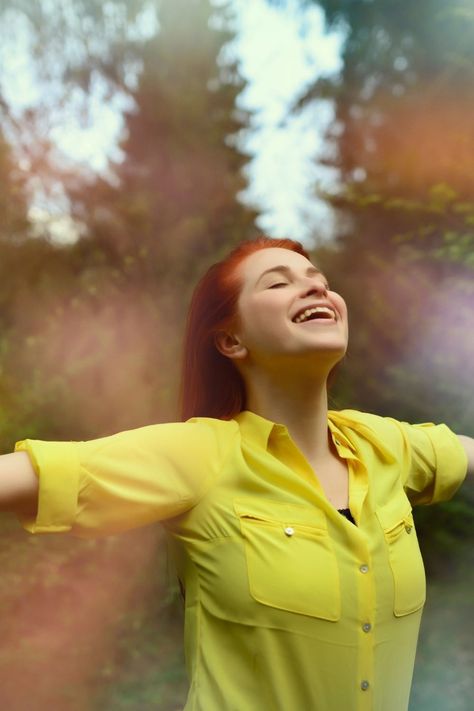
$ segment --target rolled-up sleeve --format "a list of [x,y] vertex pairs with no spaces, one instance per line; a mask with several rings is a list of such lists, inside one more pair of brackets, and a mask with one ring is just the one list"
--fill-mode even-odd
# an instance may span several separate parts
[[391,420],[396,423],[402,435],[403,449],[403,463],[402,476],[404,488],[408,497],[413,505],[432,504],[451,499],[464,481],[467,471],[467,455],[457,436],[447,425],[430,423],[412,424]]
[[225,454],[235,434],[232,423],[204,418],[196,418],[184,423],[171,423],[152,425],[93,440],[80,442],[52,442],[28,439],[17,442],[15,451],[27,450],[39,479],[39,493],[37,514],[34,520],[19,517],[23,527],[32,533],[68,531],[82,537],[102,535],[119,532],[175,516],[193,507],[205,494],[217,476]]

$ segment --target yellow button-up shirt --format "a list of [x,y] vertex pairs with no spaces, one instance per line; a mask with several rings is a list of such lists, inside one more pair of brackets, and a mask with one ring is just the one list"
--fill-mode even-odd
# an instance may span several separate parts
[[444,424],[427,423],[415,425],[353,410],[328,412],[328,426],[339,456],[347,460],[349,473],[349,505],[355,524],[338,512],[326,497],[317,476],[289,436],[287,429],[246,410],[230,421],[197,417],[187,422],[152,425],[87,442],[49,442],[33,440],[18,442],[15,449],[28,451],[41,480],[37,520],[21,522],[31,532],[69,531],[81,537],[116,532],[162,520],[174,553],[178,573],[185,586],[185,652],[190,685],[185,711],[372,711],[403,711],[407,710],[419,628],[426,590],[424,568],[413,521],[412,506],[450,499],[461,484],[467,471],[467,455],[453,432]]

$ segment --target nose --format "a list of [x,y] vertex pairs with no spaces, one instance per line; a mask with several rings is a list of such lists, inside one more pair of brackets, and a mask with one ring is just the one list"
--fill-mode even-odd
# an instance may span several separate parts
[[317,295],[321,294],[326,295],[328,291],[325,285],[322,281],[309,280],[307,284],[302,288],[302,296],[308,296],[316,294]]

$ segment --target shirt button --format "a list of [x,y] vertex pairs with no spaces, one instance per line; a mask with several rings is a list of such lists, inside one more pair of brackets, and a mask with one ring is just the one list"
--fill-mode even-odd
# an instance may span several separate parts
[[289,526],[284,529],[286,535],[288,536],[292,536],[294,533],[294,529],[290,526]]
[[411,533],[412,527],[411,525],[407,525],[406,524],[405,529],[408,534]]
[[369,569],[368,565],[366,564],[362,564],[360,567],[360,572],[365,573],[367,573]]
[[364,623],[362,626],[363,631],[365,632],[369,632],[371,629],[371,624],[369,623]]
[[360,686],[362,690],[367,690],[369,686],[369,682],[366,680],[362,680]]

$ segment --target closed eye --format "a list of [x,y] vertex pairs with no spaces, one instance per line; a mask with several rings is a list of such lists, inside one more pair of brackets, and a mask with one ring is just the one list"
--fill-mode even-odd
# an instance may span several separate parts
[[[270,289],[278,288],[283,286],[287,286],[288,284],[287,282],[283,283],[284,282],[279,282],[267,287]],[[329,284],[326,284],[324,285],[326,290],[330,292],[331,288]]]
[[279,282],[267,287],[271,289],[276,288],[283,286],[285,286],[289,284],[287,283]]

